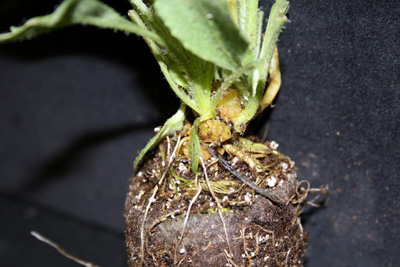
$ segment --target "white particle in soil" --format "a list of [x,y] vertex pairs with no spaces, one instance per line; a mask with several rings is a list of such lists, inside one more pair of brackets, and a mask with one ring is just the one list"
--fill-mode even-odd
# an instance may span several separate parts
[[166,165],[164,161],[163,160],[161,164],[164,168],[165,166]]
[[178,170],[182,172],[182,171],[186,171],[187,169],[187,168],[183,163],[179,163]]
[[143,196],[145,192],[142,190],[141,190],[137,196],[135,198],[138,200],[140,200],[142,196]]
[[254,254],[256,253],[252,252],[249,254],[253,257],[256,255]]
[[244,259],[246,257],[245,254],[243,254],[240,256]]
[[142,177],[143,175],[142,171],[141,173],[140,171],[138,174],[138,177]]
[[210,204],[210,207],[213,207],[214,205],[214,203],[212,201]]
[[264,257],[264,261],[266,261],[270,258],[269,257],[268,255]]
[[186,251],[184,247],[181,249],[180,249],[179,253],[182,254],[184,254]]
[[232,161],[232,165],[234,165],[238,162],[239,158],[238,157],[234,157]]
[[285,170],[288,168],[288,164],[284,162],[280,165],[282,165],[282,169]]
[[279,146],[280,145],[276,142],[274,141],[273,140],[270,144],[271,149],[276,150]]
[[244,200],[247,202],[251,202],[251,195],[248,193],[244,196]]
[[273,176],[272,176],[268,178],[267,181],[268,186],[272,188],[273,187],[275,186],[277,182],[277,178]]

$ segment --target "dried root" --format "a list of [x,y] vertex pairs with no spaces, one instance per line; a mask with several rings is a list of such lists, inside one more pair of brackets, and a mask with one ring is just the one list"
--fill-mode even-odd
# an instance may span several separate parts
[[[137,264],[146,265],[153,261],[154,265],[159,266],[161,262],[167,266],[190,266],[200,249],[194,250],[196,241],[191,241],[197,231],[203,231],[197,228],[196,221],[202,216],[212,216],[214,225],[217,217],[222,225],[216,227],[220,232],[200,247],[206,253],[217,249],[219,257],[223,256],[229,266],[273,265],[280,266],[289,266],[295,262],[298,263],[304,250],[306,233],[304,233],[299,217],[304,205],[319,206],[318,200],[320,196],[327,193],[327,188],[311,188],[308,181],[297,182],[294,162],[279,153],[270,143],[263,144],[242,138],[222,146],[228,155],[221,155],[215,146],[209,146],[208,151],[211,156],[206,160],[200,156],[202,171],[195,176],[188,167],[188,160],[182,151],[189,139],[185,134],[182,139],[178,137],[168,138],[159,148],[159,153],[149,168],[143,170],[148,181],[140,187],[146,193],[135,194],[136,200],[134,206],[142,210],[138,219],[140,223],[139,231],[133,230],[140,239],[138,252],[134,252],[130,259]],[[263,208],[255,208],[254,212],[260,212],[264,218],[258,223],[237,215],[247,208],[252,209],[255,203],[263,203]],[[274,218],[288,217],[283,229],[292,229],[284,237],[278,228],[281,223],[272,226],[273,220],[265,224],[267,213],[273,214]],[[164,245],[165,241],[158,238],[169,231],[175,233],[168,243],[168,249]],[[241,228],[231,231],[234,224],[233,220],[242,221]],[[296,235],[296,242],[288,246],[285,238],[291,239]],[[310,201],[306,198],[312,193],[320,193]],[[263,172],[252,169],[253,164],[262,168]],[[240,233],[239,239],[235,236]]]
[[202,158],[200,158],[204,173],[204,176],[207,182],[208,187],[212,196],[217,204],[219,216],[220,216],[223,227],[225,234],[225,236],[228,247],[229,254],[226,253],[228,258],[233,258],[233,252],[231,247],[227,230],[226,225],[222,212],[222,206],[220,201],[212,189],[207,173],[207,171],[204,162]]
[[74,256],[70,254],[60,247],[59,245],[47,238],[35,231],[31,231],[31,235],[38,239],[39,240],[49,245],[57,250],[60,254],[69,259],[70,259],[79,264],[88,267],[99,267],[98,265],[85,261]]

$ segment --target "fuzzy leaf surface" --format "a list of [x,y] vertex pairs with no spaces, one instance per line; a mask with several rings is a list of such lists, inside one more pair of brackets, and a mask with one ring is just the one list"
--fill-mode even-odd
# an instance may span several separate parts
[[289,8],[289,2],[286,0],[276,0],[271,9],[265,34],[258,61],[262,63],[253,71],[253,93],[249,99],[245,104],[245,108],[236,120],[234,127],[235,131],[239,132],[243,132],[246,127],[246,124],[253,118],[260,106],[267,79],[273,52],[278,41],[278,38],[282,30],[284,25],[288,20],[286,16]]
[[264,37],[263,44],[261,50],[259,59],[264,59],[264,66],[260,70],[260,76],[263,77],[264,84],[268,75],[270,63],[273,55],[274,50],[278,41],[279,36],[286,22],[288,22],[286,15],[289,9],[289,2],[286,0],[277,0],[274,4],[271,9],[269,17],[266,31]]
[[26,23],[21,26],[17,27],[14,26],[10,28],[10,32],[6,33],[0,34],[0,42],[6,42],[28,40],[38,36],[60,28],[78,24],[95,26],[103,28],[113,29],[135,34],[152,39],[159,42],[162,42],[158,36],[150,31],[137,26],[123,17],[113,9],[100,1],[94,0],[65,0],[54,12],[49,15],[31,18]]
[[233,70],[240,66],[241,59],[246,53],[248,46],[248,41],[241,33],[230,13],[228,4],[226,0],[156,0],[154,4],[156,12],[170,30],[172,35],[179,40],[186,49],[202,59],[213,63],[218,66],[226,69]]

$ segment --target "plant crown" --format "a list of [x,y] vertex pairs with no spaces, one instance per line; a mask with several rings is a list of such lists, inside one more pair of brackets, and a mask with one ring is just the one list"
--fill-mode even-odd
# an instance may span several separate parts
[[197,172],[200,150],[200,143],[198,135],[198,128],[201,122],[215,118],[218,103],[229,88],[235,88],[240,95],[242,109],[235,119],[232,126],[234,131],[243,133],[248,123],[255,115],[272,102],[280,87],[265,89],[271,62],[279,35],[287,19],[286,14],[290,4],[285,0],[276,0],[271,9],[264,35],[263,26],[264,14],[259,9],[257,0],[129,0],[134,8],[128,12],[131,22],[105,4],[97,0],[66,0],[50,15],[32,18],[20,27],[10,27],[10,32],[0,34],[0,43],[30,39],[56,29],[77,24],[88,25],[117,30],[142,36],[148,44],[171,88],[183,103],[177,113],[170,118],[140,153],[134,164],[135,168],[147,151],[164,138],[182,129],[186,106],[192,109],[196,115],[189,147],[189,156],[192,162],[192,171]]

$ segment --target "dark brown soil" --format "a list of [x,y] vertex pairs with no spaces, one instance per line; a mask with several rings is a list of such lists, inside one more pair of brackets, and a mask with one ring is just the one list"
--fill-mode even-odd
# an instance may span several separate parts
[[[125,207],[126,229],[126,241],[129,266],[303,266],[307,236],[300,223],[299,193],[296,168],[293,161],[273,149],[268,155],[260,160],[263,165],[268,167],[268,171],[258,172],[253,171],[241,160],[225,153],[224,157],[238,172],[257,185],[285,200],[285,204],[280,205],[257,193],[235,177],[212,157],[206,162],[207,178],[201,165],[197,178],[188,170],[188,161],[177,156],[169,166],[169,155],[166,151],[172,151],[176,143],[176,137],[164,141],[154,153],[152,158],[147,159],[138,173],[131,177]],[[218,187],[215,183],[219,181],[230,182],[230,187]],[[270,181],[271,177],[276,181],[276,185]],[[265,143],[269,148],[270,142]]]

